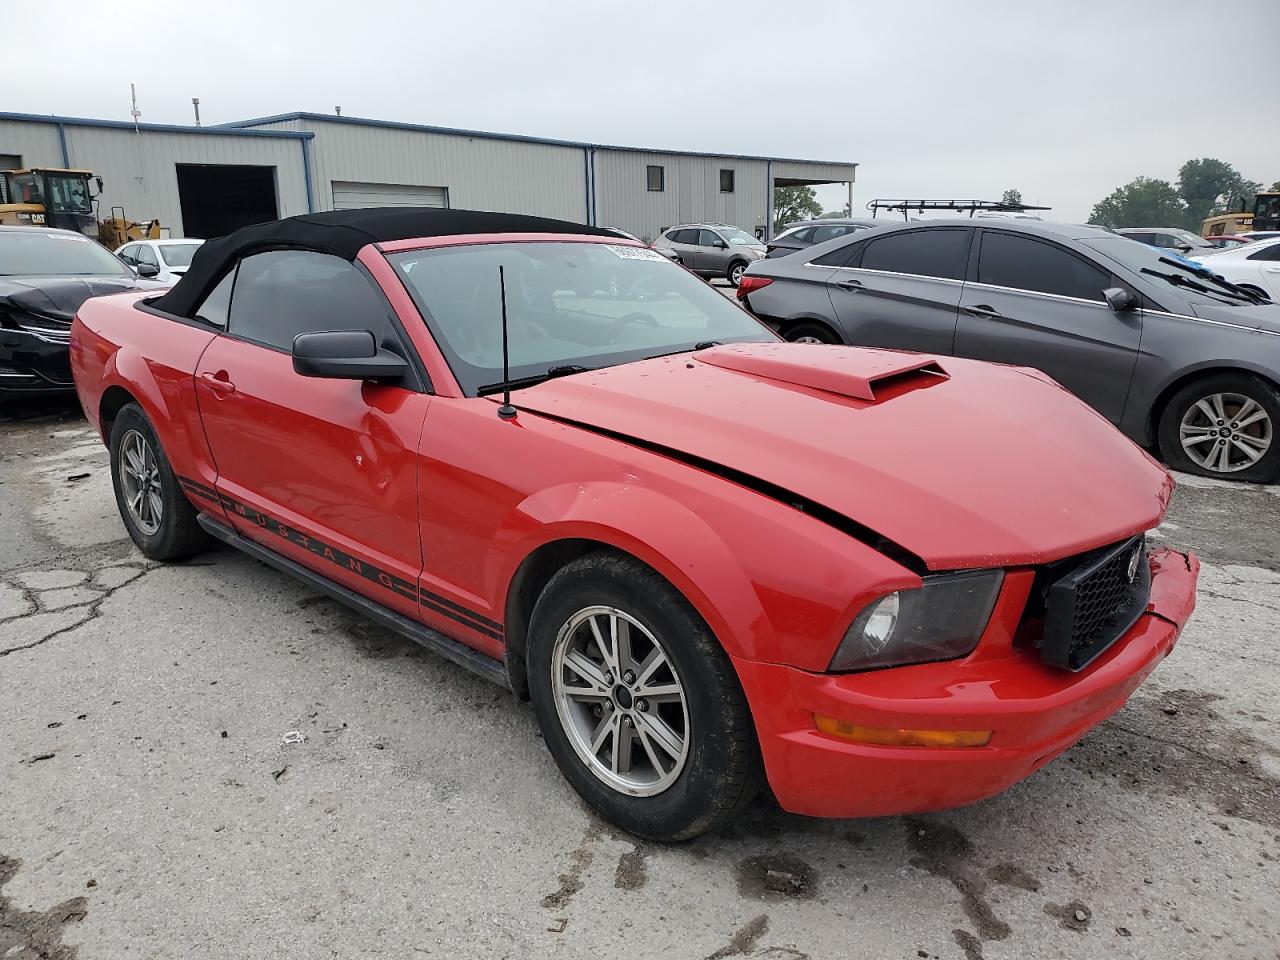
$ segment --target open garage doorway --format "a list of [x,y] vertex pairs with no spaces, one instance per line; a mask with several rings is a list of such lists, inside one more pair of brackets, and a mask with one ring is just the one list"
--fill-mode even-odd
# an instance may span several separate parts
[[265,166],[202,164],[177,164],[176,168],[183,234],[189,238],[210,239],[227,234],[242,226],[274,220],[279,216],[276,189],[275,167]]

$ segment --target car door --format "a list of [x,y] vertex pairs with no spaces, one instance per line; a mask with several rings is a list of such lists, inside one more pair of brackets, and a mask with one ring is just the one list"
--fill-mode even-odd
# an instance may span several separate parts
[[1097,263],[1050,240],[985,228],[980,231],[976,261],[964,290],[955,341],[955,353],[960,356],[1034,367],[1048,374],[1115,422],[1123,411],[1136,361],[1142,326],[1141,311],[1114,312],[1103,299],[1102,290],[1123,284]]
[[697,231],[685,228],[670,231],[667,235],[672,249],[681,263],[689,269],[694,269],[697,246]]
[[713,230],[702,228],[698,230],[697,267],[699,272],[713,275],[727,272],[729,254],[728,243]]
[[887,347],[946,354],[951,354],[973,229],[964,225],[899,230],[854,245],[848,265],[836,269],[826,284],[846,341],[856,345]]
[[[1248,255],[1246,259],[1249,265],[1256,268],[1264,290],[1273,301],[1280,302],[1280,243],[1274,243]],[[1239,282],[1255,283],[1254,278],[1249,276],[1246,280],[1243,276]]]
[[342,258],[307,251],[277,250],[242,259],[232,281],[227,328],[205,351],[195,374],[203,426],[218,473],[216,486],[230,520],[240,533],[406,615],[419,616],[417,582],[422,566],[417,519],[417,445],[429,400],[419,373],[401,384],[305,377],[294,372],[290,350],[295,335],[330,330],[370,329],[381,346],[412,359],[381,293],[364,273]]

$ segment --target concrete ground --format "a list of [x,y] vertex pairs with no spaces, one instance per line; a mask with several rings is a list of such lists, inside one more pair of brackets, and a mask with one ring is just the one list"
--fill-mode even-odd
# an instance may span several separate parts
[[273,570],[224,548],[175,567],[147,563],[126,540],[111,494],[104,450],[71,405],[28,407],[0,418],[0,958],[135,958],[689,958],[1273,958],[1280,943],[1280,489],[1184,480],[1157,538],[1198,551],[1205,563],[1199,609],[1178,647],[1124,710],[1027,782],[970,808],[915,818],[825,823],[787,815],[763,799],[730,831],[673,847],[636,842],[591,816],[561,778],[543,747],[527,704],[355,617]]

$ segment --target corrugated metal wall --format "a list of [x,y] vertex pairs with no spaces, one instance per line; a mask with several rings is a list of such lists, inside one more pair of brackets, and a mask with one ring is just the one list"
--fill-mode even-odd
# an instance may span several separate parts
[[[594,159],[597,222],[601,225],[618,226],[642,237],[656,238],[661,231],[674,224],[685,222],[721,222],[738,226],[750,233],[765,223],[767,200],[766,188],[767,162],[759,160],[692,156],[654,152],[637,152],[596,148]],[[664,191],[648,191],[647,169],[651,164],[664,168]],[[734,191],[729,193],[720,192],[720,170],[734,170]]]
[[312,147],[317,210],[333,209],[332,182],[350,181],[446,187],[451,207],[496,210],[584,221],[587,217],[584,154],[580,148],[352,124],[309,121],[302,126],[317,133]]
[[[64,126],[70,166],[93,170],[105,183],[98,215],[108,217],[112,206],[124,206],[128,218],[140,221],[158,217],[176,238],[183,235],[176,170],[179,163],[255,165],[275,168],[277,203],[281,217],[307,212],[301,141],[293,138],[277,138],[129,130],[68,124]],[[24,164],[63,165],[56,123],[0,121],[0,153],[22,154]]]

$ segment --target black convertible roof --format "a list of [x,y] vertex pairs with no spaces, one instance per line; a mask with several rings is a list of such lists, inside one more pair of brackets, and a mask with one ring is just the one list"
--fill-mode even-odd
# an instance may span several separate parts
[[402,207],[356,209],[302,215],[241,228],[227,236],[206,242],[197,250],[185,275],[170,291],[152,303],[157,309],[188,317],[235,262],[251,253],[280,248],[304,249],[354,260],[363,246],[378,242],[447,236],[512,233],[551,233],[617,237],[608,230],[567,221],[515,214],[465,210]]

